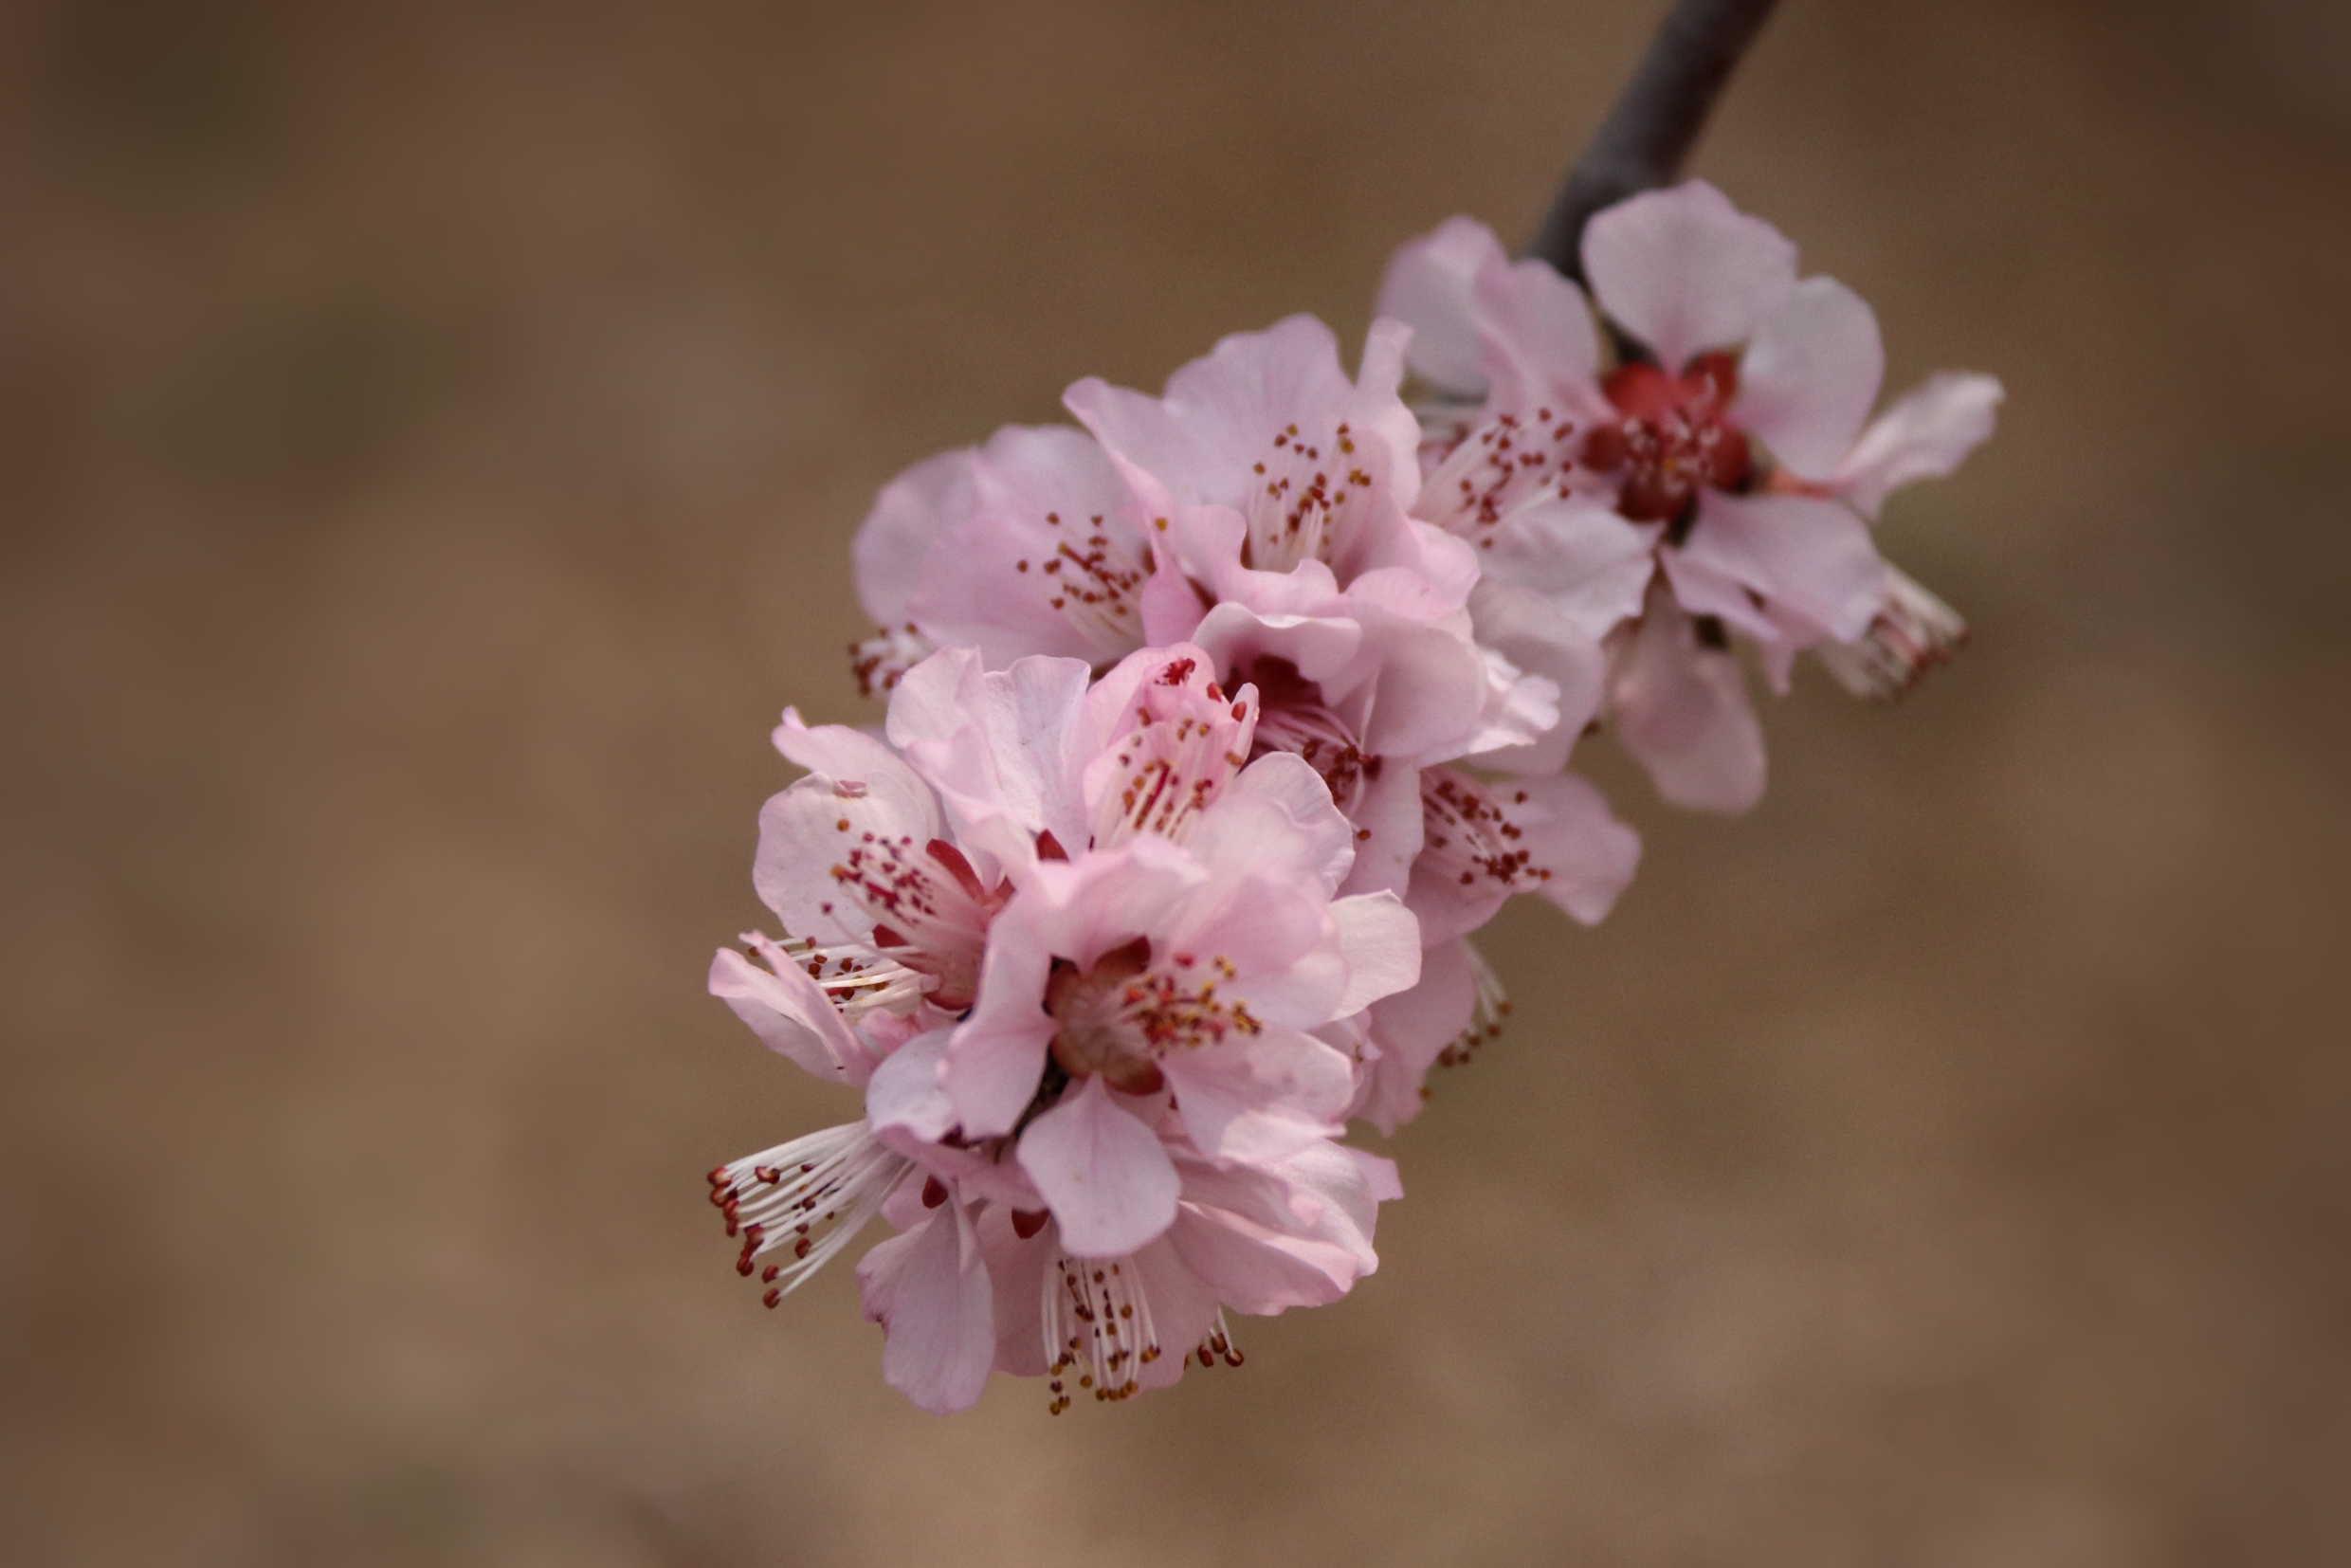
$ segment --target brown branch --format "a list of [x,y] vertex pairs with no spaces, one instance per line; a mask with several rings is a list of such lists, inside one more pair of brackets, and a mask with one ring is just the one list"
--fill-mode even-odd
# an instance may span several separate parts
[[1585,225],[1595,211],[1674,179],[1719,94],[1777,0],[1675,0],[1627,87],[1567,177],[1526,251],[1583,283],[1580,243]]

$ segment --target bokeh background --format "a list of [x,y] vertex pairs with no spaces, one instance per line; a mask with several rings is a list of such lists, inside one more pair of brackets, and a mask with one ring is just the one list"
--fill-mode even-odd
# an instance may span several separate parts
[[1522,1563],[2127,1567],[2351,1562],[2351,1029],[2346,1029],[2351,539],[2351,13],[2323,0],[1785,0],[1695,164],[1877,304],[1899,387],[1941,365],[1996,371],[2011,390],[2000,436],[1954,480],[1904,492],[1883,526],[1888,552],[1971,613],[1976,648],[1899,709],[1866,710],[1813,674],[1769,710],[1774,786],[1747,821],[1673,817],[1602,742],[1581,755],[1649,843],[1643,877],[1601,930],[1517,908],[1490,940],[1520,1018],[1396,1142],[1409,1196],[1381,1216],[1382,1270],[1336,1308],[1241,1324],[1248,1368],[1048,1421],[1038,1386],[999,1380],[974,1413],[924,1418],[887,1392],[845,1266],[764,1313],[702,1199],[708,1166],[847,1113],[702,994],[708,952],[760,916],[746,879],[756,805],[789,775],[764,738],[782,703],[853,721],[847,541],[875,487],[906,463],[1011,420],[1043,421],[1082,374],[1149,387],[1221,335],[1308,309],[1358,335],[1389,248],[1457,210],[1522,234],[1646,41],[1656,0],[1338,4],[302,4],[83,0],[0,11],[0,1558],[47,1566]]

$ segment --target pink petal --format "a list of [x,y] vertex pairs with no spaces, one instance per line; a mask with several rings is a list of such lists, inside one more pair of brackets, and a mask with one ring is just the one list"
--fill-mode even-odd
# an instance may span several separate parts
[[1085,820],[1080,780],[1085,752],[1082,718],[1090,668],[1082,660],[1035,657],[1016,660],[1005,670],[982,673],[971,649],[952,649],[934,655],[904,674],[892,697],[887,733],[939,793],[958,825],[957,838],[984,849],[1008,869],[1023,867],[1033,860],[1037,836],[1048,831],[1067,848],[1083,845]]
[[1232,335],[1221,340],[1209,355],[1177,370],[1158,400],[1090,378],[1070,387],[1064,404],[1110,451],[1157,479],[1176,504],[1206,501],[1230,505],[1241,499],[1259,446],[1303,411],[1342,402],[1352,390],[1340,364],[1337,340],[1326,326],[1310,317],[1288,318],[1264,333]]
[[1193,1146],[1212,1158],[1259,1163],[1283,1158],[1318,1140],[1335,1136],[1353,1089],[1353,1065],[1346,1055],[1305,1032],[1268,1028],[1254,1035],[1234,1034],[1216,1044],[1170,1053],[1160,1060]]
[[1775,607],[1793,611],[1841,642],[1859,636],[1887,594],[1886,569],[1866,524],[1842,502],[1807,496],[1771,495],[1734,496],[1710,490],[1702,500],[1698,521],[1681,551],[1691,560],[1747,585]]
[[1360,725],[1363,750],[1374,755],[1425,760],[1458,755],[1473,741],[1485,702],[1487,672],[1485,661],[1460,627],[1415,626],[1384,616],[1365,618],[1365,654],[1376,661],[1375,682]]
[[1376,315],[1400,320],[1413,329],[1405,358],[1413,373],[1443,391],[1467,397],[1483,396],[1486,390],[1473,295],[1476,277],[1487,266],[1506,267],[1504,248],[1490,229],[1467,217],[1449,218],[1433,232],[1406,243],[1393,257],[1379,294]]
[[708,990],[724,1001],[768,1047],[817,1077],[859,1085],[873,1068],[873,1055],[846,1025],[824,993],[795,962],[767,943],[773,970],[752,964],[742,954],[726,948],[716,951],[708,975]]
[[1537,775],[1555,772],[1565,765],[1577,738],[1600,709],[1606,661],[1599,642],[1537,593],[1503,581],[1490,579],[1480,584],[1471,603],[1478,640],[1530,674],[1547,679],[1556,690],[1553,724],[1527,742],[1482,752],[1475,757],[1480,765],[1508,772]]
[[1569,412],[1586,424],[1614,415],[1598,387],[1599,341],[1589,302],[1580,287],[1546,263],[1531,259],[1483,272],[1475,284],[1487,374],[1495,390],[1489,406],[1524,414],[1541,408]]
[[1643,623],[1631,638],[1611,685],[1615,729],[1624,745],[1640,760],[1668,802],[1689,809],[1738,815],[1753,807],[1765,787],[1765,758],[1760,730],[1747,697],[1743,673],[1730,653],[1700,646],[1693,625],[1667,593],[1652,593]]
[[1600,918],[1631,877],[1638,857],[1638,836],[1612,817],[1595,789],[1571,775],[1514,778],[1488,785],[1450,768],[1424,772],[1427,846],[1415,864],[1406,901],[1420,922],[1422,939],[1432,945],[1466,935],[1483,925],[1509,896],[1539,892],[1587,924]]
[[1357,834],[1353,867],[1340,890],[1351,895],[1388,891],[1401,896],[1409,881],[1411,864],[1422,847],[1423,818],[1420,797],[1419,770],[1405,760],[1383,760],[1383,766],[1364,783],[1354,807],[1353,825]]
[[1975,447],[1993,433],[1996,410],[2005,395],[1999,382],[1989,376],[1942,371],[1900,399],[1865,431],[1838,470],[1834,480],[1841,495],[1866,517],[1875,519],[1886,493],[1916,479],[1947,475]]
[[879,807],[887,809],[905,831],[937,830],[936,802],[914,770],[885,745],[866,732],[844,725],[807,726],[795,708],[786,708],[782,721],[772,733],[772,744],[789,760],[825,780],[861,785],[866,794],[880,796]]
[[1583,239],[1583,259],[1601,309],[1619,325],[1649,345],[1668,371],[1677,372],[1700,351],[1732,346],[1746,340],[1795,284],[1796,248],[1766,222],[1739,212],[1717,189],[1694,179],[1672,189],[1640,194],[1594,217]]
[[1613,818],[1600,791],[1574,774],[1521,780],[1514,790],[1504,792],[1506,811],[1522,835],[1516,842],[1532,853],[1535,863],[1552,873],[1536,890],[1582,924],[1595,924],[1605,917],[1636,871],[1642,848],[1636,830]]
[[1333,1009],[1338,1016],[1352,1014],[1386,996],[1410,989],[1417,981],[1422,956],[1418,923],[1394,892],[1336,899],[1329,910],[1339,928],[1342,953],[1348,967],[1347,990]]
[[1194,630],[1194,641],[1227,669],[1246,668],[1261,657],[1284,658],[1292,664],[1305,680],[1320,682],[1340,677],[1350,668],[1363,642],[1363,627],[1353,618],[1261,611],[1229,599],[1214,606]]
[[906,605],[906,614],[938,643],[977,647],[995,668],[1027,654],[1054,654],[1101,661],[1118,656],[1140,641],[1139,592],[1153,556],[1140,508],[1112,460],[1087,433],[1065,426],[1002,428],[972,462],[969,509],[939,534]]
[[956,1124],[956,1112],[942,1086],[941,1074],[952,1031],[941,1028],[908,1040],[876,1067],[866,1085],[866,1121],[878,1132],[901,1127],[920,1140],[934,1142],[943,1138]]
[[1739,392],[1727,413],[1734,423],[1761,440],[1780,465],[1806,479],[1825,480],[1845,461],[1875,399],[1884,374],[1884,351],[1875,316],[1858,295],[1831,278],[1815,277],[1797,284],[1781,304],[1759,323],[1739,368]]
[[993,1361],[996,1344],[992,1286],[975,1236],[960,1204],[949,1202],[924,1225],[874,1247],[856,1270],[866,1314],[885,1325],[884,1380],[925,1412],[943,1414],[967,1408],[978,1399]]
[[1016,1158],[1050,1208],[1066,1247],[1074,1256],[1113,1257],[1134,1251],[1163,1232],[1175,1218],[1179,1186],[1177,1175],[1157,1134],[1114,1102],[1101,1077],[1088,1077],[1078,1089],[1031,1121],[1020,1137]]
[[866,611],[878,625],[896,629],[908,620],[908,602],[922,576],[924,565],[937,539],[969,516],[976,496],[971,472],[975,454],[968,448],[939,454],[902,472],[883,489],[856,537],[852,550],[859,596]]
[[1251,761],[1201,818],[1187,845],[1196,856],[1210,863],[1259,866],[1277,881],[1293,878],[1314,881],[1333,893],[1345,882],[1357,857],[1355,829],[1332,802],[1329,788],[1314,768],[1293,754],[1275,751]]
[[1595,641],[1641,611],[1644,594],[1654,570],[1654,551],[1662,529],[1628,521],[1609,505],[1582,497],[1544,500],[1515,509],[1497,529],[1485,559],[1494,577],[1543,596],[1556,611]]
[[1325,1305],[1343,1297],[1359,1273],[1356,1261],[1343,1248],[1315,1239],[1281,1233],[1226,1211],[1187,1209],[1171,1233],[1170,1242],[1186,1267],[1212,1286],[1218,1298],[1235,1311],[1270,1316],[1294,1306]]
[[1476,1002],[1475,976],[1463,943],[1452,939],[1424,952],[1420,978],[1412,988],[1375,1003],[1371,1009],[1372,1039],[1379,1053],[1369,1068],[1370,1082],[1359,1112],[1385,1135],[1415,1117],[1423,1103],[1420,1088],[1436,1059],[1470,1024]]
[[1722,569],[1711,556],[1694,556],[1685,549],[1670,548],[1660,552],[1660,564],[1675,603],[1692,616],[1711,615],[1723,622],[1726,630],[1761,642],[1779,637],[1780,629],[1769,608],[1742,577]]
[[993,926],[975,1008],[955,1030],[939,1080],[967,1133],[976,1138],[1010,1133],[1036,1093],[1055,1025],[1041,1006],[1052,954],[1040,943],[1024,939],[1009,909]]

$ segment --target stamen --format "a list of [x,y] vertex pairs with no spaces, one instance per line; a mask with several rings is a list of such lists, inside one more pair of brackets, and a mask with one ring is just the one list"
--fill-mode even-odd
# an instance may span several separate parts
[[1093,767],[1108,771],[1099,780],[1089,768],[1088,790],[1094,800],[1093,848],[1108,849],[1143,831],[1179,841],[1248,758],[1259,713],[1255,691],[1245,688],[1229,699],[1206,670],[1190,658],[1176,659],[1139,690],[1125,728]]
[[911,621],[902,629],[883,629],[872,638],[849,645],[852,669],[862,696],[870,697],[892,690],[903,674],[934,650],[931,643]]
[[1320,685],[1304,680],[1287,659],[1261,658],[1251,669],[1251,679],[1262,694],[1264,705],[1255,734],[1254,757],[1279,750],[1298,755],[1322,776],[1341,814],[1353,812],[1366,781],[1377,777],[1381,759],[1362,753],[1352,729],[1322,702]]
[[1237,1368],[1243,1365],[1246,1358],[1231,1338],[1223,1311],[1220,1306],[1213,1326],[1200,1345],[1187,1355],[1187,1365],[1195,1363],[1204,1371],[1221,1358],[1228,1367]]
[[1354,541],[1374,481],[1358,459],[1358,447],[1349,425],[1341,422],[1327,433],[1306,438],[1292,424],[1274,435],[1262,460],[1253,465],[1252,482],[1241,508],[1249,524],[1243,542],[1243,565],[1258,571],[1287,572],[1308,558],[1330,563],[1340,559]]
[[1097,1401],[1117,1402],[1139,1392],[1139,1367],[1156,1361],[1162,1353],[1142,1278],[1134,1259],[1082,1259],[1056,1250],[1046,1270],[1043,1325],[1051,1397],[1048,1412],[1058,1414],[1073,1401],[1066,1383],[1073,1371],[1078,1388],[1091,1391]]
[[1822,643],[1815,649],[1828,671],[1848,692],[1879,702],[1893,702],[1911,691],[1931,670],[1952,661],[1969,641],[1969,629],[1959,613],[1915,580],[1888,565],[1888,599],[1861,637],[1850,644]]
[[1446,1067],[1468,1065],[1479,1048],[1499,1037],[1513,1009],[1497,975],[1479,952],[1465,939],[1461,944],[1471,972],[1475,997],[1470,1023],[1436,1056],[1435,1067]]
[[1502,896],[1531,889],[1552,878],[1553,871],[1533,862],[1532,851],[1521,844],[1524,831],[1511,820],[1507,805],[1483,784],[1453,768],[1440,767],[1423,771],[1424,845],[1421,861],[1414,868],[1415,879],[1425,873],[1468,887],[1483,882],[1498,885]]
[[1576,461],[1577,423],[1544,407],[1526,416],[1504,412],[1465,430],[1425,482],[1422,494],[1431,520],[1472,542],[1490,547],[1493,531],[1516,507],[1563,492]]
[[710,1172],[711,1202],[722,1212],[728,1235],[742,1237],[737,1271],[749,1278],[758,1257],[778,1248],[790,1247],[792,1261],[760,1270],[761,1282],[772,1286],[761,1299],[771,1308],[842,1249],[875,1214],[912,1162],[884,1147],[862,1121],[826,1129]]

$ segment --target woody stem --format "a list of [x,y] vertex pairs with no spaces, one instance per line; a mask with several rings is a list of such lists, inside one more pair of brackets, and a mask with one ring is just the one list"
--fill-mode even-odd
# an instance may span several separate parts
[[1596,212],[1643,191],[1662,186],[1675,177],[1723,86],[1777,0],[1675,0],[1628,85],[1569,173],[1526,251],[1584,283],[1579,246],[1586,222]]

